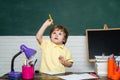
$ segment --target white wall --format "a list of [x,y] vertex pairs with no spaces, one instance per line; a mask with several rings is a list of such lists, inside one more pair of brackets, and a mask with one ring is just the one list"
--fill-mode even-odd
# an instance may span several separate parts
[[[20,46],[21,44],[25,44],[27,46],[36,50],[37,50],[37,53],[34,58],[33,56],[33,62],[36,59],[38,59],[37,64],[36,62],[35,70],[39,70],[40,62],[40,56],[41,56],[40,54],[41,52],[39,48],[38,49],[38,44],[35,38],[35,36],[0,36],[0,76],[1,76],[6,73],[10,72],[11,66],[11,60],[14,55],[20,51]],[[69,36],[68,40],[66,44],[66,45],[72,52],[73,57],[74,61],[73,67],[71,68],[67,68],[67,71],[78,72],[89,72],[94,71],[94,65],[93,63],[89,63],[88,60],[86,50],[86,37],[84,36]],[[22,54],[16,58],[15,61],[15,71],[21,71],[21,66],[23,65],[25,57],[24,54]],[[44,38],[49,38],[48,36],[44,36]]]

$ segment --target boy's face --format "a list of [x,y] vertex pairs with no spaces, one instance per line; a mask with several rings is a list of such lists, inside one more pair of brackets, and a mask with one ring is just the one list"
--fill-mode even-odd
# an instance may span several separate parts
[[65,40],[64,37],[65,34],[60,30],[59,29],[55,29],[51,34],[51,41],[58,45],[62,45]]

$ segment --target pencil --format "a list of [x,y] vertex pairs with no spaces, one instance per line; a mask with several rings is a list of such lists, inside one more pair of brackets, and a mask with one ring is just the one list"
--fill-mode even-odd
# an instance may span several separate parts
[[[54,19],[52,17],[50,13],[49,15],[49,19],[52,20]],[[53,23],[52,24],[53,26]]]

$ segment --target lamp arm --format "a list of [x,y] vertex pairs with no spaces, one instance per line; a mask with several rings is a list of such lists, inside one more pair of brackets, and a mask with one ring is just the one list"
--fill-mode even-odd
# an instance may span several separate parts
[[22,51],[20,51],[15,55],[14,56],[12,59],[11,64],[11,73],[13,71],[14,73],[14,61],[16,57],[22,53]]

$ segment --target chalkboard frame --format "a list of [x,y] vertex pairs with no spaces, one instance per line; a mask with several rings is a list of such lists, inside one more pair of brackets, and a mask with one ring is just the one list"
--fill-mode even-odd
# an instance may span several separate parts
[[[91,44],[89,40],[90,40],[90,32],[93,32],[95,35],[96,32],[108,32],[106,31],[110,32],[108,31],[112,32],[111,35],[112,33],[117,34],[113,32],[119,31],[118,32],[120,33],[120,28],[111,28],[107,29],[103,28],[105,29],[86,29],[86,45],[88,58],[89,62],[96,62],[95,55],[97,54],[91,53],[90,52],[90,46]],[[108,54],[106,55],[106,53],[102,52],[101,51],[100,55],[97,56],[102,56],[103,53],[105,56],[109,56]],[[118,35],[120,34],[116,35],[113,37],[118,37],[118,41],[120,39]],[[115,54],[115,56],[119,56],[120,54]],[[94,56],[94,58],[92,57],[90,56]],[[104,36],[106,36],[105,34]],[[120,43],[119,41],[119,45]],[[101,34],[102,34],[103,33],[101,33]],[[98,34],[98,36],[99,36],[99,35]],[[97,39],[96,38],[96,40],[97,40]],[[115,42],[115,41],[114,40],[114,42]],[[111,53],[112,53],[112,52],[111,51]]]

